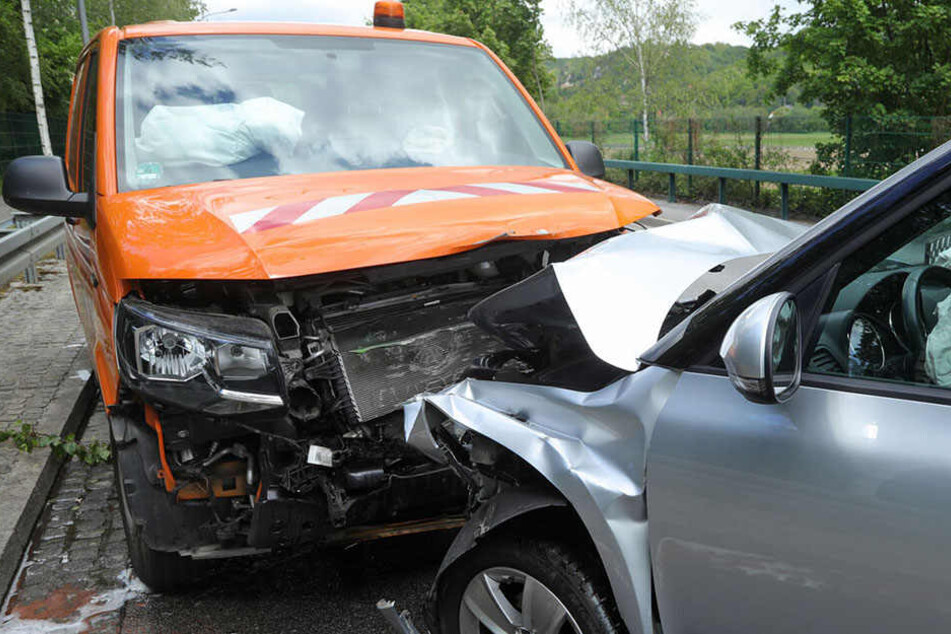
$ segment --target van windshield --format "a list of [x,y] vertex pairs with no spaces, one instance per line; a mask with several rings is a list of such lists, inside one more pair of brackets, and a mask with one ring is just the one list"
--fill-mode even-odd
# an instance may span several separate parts
[[117,86],[117,148],[120,191],[273,175],[405,167],[513,165],[565,167],[565,161],[532,109],[498,65],[484,51],[472,47],[374,38],[282,35],[205,35],[129,39],[120,43]]

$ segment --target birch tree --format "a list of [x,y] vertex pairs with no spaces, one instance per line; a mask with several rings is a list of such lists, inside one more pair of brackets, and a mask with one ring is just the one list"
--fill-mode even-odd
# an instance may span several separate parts
[[52,152],[41,80],[39,60],[33,27],[30,0],[21,0],[21,8],[28,55],[30,64],[31,78],[37,120],[43,155],[52,156]]
[[570,0],[570,20],[589,44],[599,53],[617,50],[638,78],[640,89],[640,108],[645,140],[649,139],[648,117],[653,105],[653,81],[662,65],[669,61],[674,50],[688,43],[696,29],[697,17],[695,0]]

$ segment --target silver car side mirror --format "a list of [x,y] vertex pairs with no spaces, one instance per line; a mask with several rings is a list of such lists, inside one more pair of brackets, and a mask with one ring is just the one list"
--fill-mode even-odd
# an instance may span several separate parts
[[762,298],[744,310],[736,319],[727,332],[721,345],[720,353],[733,386],[747,399],[756,403],[781,403],[791,398],[799,386],[801,375],[801,334],[798,310],[794,297],[787,291]]

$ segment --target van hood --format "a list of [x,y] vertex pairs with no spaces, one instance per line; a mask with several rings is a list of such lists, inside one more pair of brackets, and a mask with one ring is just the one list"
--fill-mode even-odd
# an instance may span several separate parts
[[415,168],[272,177],[209,183],[123,193],[102,199],[99,215],[100,242],[117,255],[117,276],[124,279],[277,279],[445,256],[498,240],[559,239],[610,231],[660,211],[654,203],[626,189],[564,169],[529,167],[483,167],[479,168]]

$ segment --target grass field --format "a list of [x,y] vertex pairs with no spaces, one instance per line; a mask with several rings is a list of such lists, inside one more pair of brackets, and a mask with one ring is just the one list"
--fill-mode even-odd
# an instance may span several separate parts
[[[828,132],[773,132],[765,131],[763,135],[763,151],[779,150],[785,153],[788,165],[784,169],[799,171],[807,169],[816,157],[815,147],[817,143],[830,142],[833,136]],[[712,132],[700,131],[696,152],[702,153],[706,144],[724,147],[740,145],[752,149],[755,136],[753,132]],[[603,150],[613,150],[609,153],[612,158],[628,158],[633,146],[632,134],[625,132],[613,132],[597,136],[597,141]],[[591,138],[580,135],[564,135],[565,140],[578,139],[588,140]],[[644,150],[643,139],[640,148]]]

